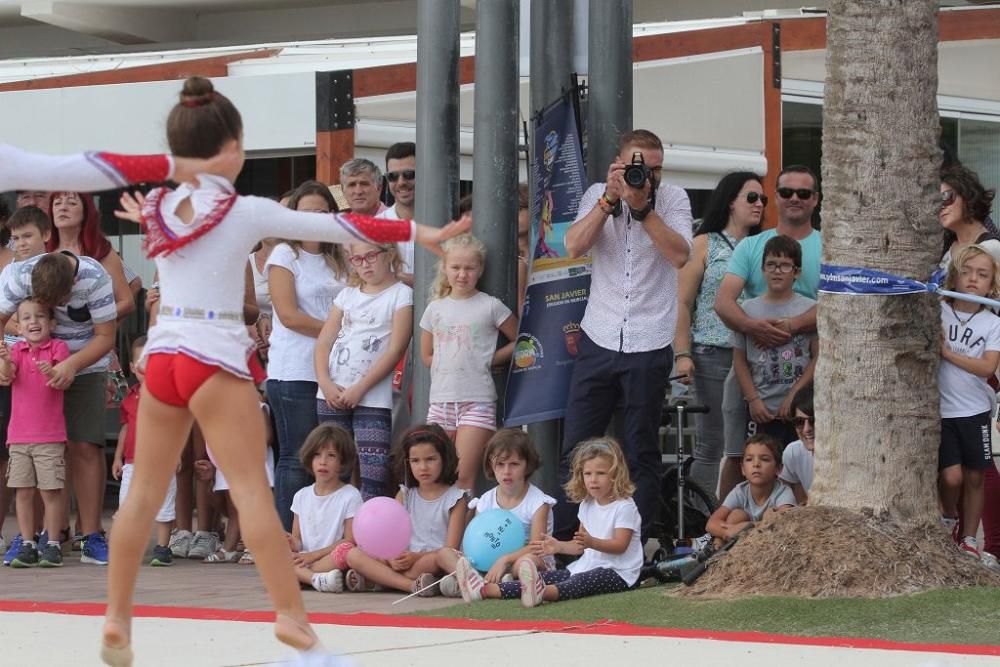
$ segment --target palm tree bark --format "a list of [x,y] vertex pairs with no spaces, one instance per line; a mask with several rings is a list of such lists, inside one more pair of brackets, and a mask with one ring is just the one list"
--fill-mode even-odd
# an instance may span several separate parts
[[[937,105],[937,0],[832,0],[827,21],[827,68],[823,121],[823,263],[868,268],[926,281],[939,260],[940,234],[934,201],[939,187],[939,121]],[[936,518],[937,455],[940,429],[937,377],[940,343],[939,302],[930,294],[899,296],[853,296],[820,294],[818,326],[821,348],[816,374],[817,438],[814,481],[809,504],[843,507],[902,525],[926,524]]]

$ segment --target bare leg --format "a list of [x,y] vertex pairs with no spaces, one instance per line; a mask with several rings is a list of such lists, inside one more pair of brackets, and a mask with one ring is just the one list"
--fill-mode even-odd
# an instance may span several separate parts
[[444,547],[437,552],[436,561],[437,568],[444,573],[449,574],[455,572],[460,553],[455,550],[448,547]]
[[358,548],[349,551],[346,558],[349,567],[362,574],[366,580],[380,584],[385,587],[409,593],[411,590],[414,579],[394,570],[386,562],[370,557]]
[[[961,465],[956,464],[945,468],[940,471],[939,478],[939,492],[943,516],[958,518],[958,503],[962,492],[963,484],[963,470]],[[977,529],[973,527],[973,532]]]
[[984,470],[963,469],[964,480],[962,488],[962,519],[963,537],[971,536],[976,537],[978,530],[982,513],[984,497]]
[[459,459],[458,468],[458,479],[455,485],[461,489],[474,489],[479,472],[482,466],[483,455],[487,444],[494,432],[482,428],[467,426],[459,426],[455,436],[455,444]]
[[193,446],[190,436],[181,456],[181,466],[176,478],[177,482],[176,515],[176,526],[178,530],[186,530],[193,533]]
[[223,544],[223,549],[228,552],[235,551],[240,537],[240,527],[238,511],[229,492],[224,492],[227,515],[227,519]]
[[135,583],[152,524],[164,498],[191,425],[191,416],[187,409],[171,406],[158,400],[142,387],[137,424],[135,465],[130,491],[123,506],[118,510],[110,543],[110,560],[108,568],[108,603],[103,634],[104,644],[113,649],[129,646]]
[[35,533],[33,500],[35,493],[35,488],[31,487],[23,487],[15,489],[16,499],[16,514],[18,523],[19,531],[24,539],[33,541]]
[[[195,506],[197,515],[197,531],[213,532],[216,528],[217,524],[215,507],[213,503],[213,480],[202,480],[194,478],[194,487]],[[208,459],[206,441],[202,430],[197,422],[192,427],[192,448],[193,460],[199,460]]]
[[302,650],[316,646],[318,641],[307,620],[300,589],[286,540],[274,504],[264,465],[265,439],[264,425],[258,405],[258,396],[252,384],[220,371],[206,381],[192,396],[189,405],[203,432],[223,473],[230,484],[230,494],[240,515],[250,518],[241,527],[247,547],[253,552],[259,573],[277,611],[276,636],[285,643]]
[[726,457],[723,461],[720,477],[719,490],[719,501],[724,500],[731,490],[744,480],[741,467],[741,457]]
[[7,486],[6,477],[8,462],[5,460],[0,462],[0,535],[2,535],[2,528],[10,508],[10,503],[15,493]]
[[156,544],[159,546],[167,546],[169,543],[171,530],[173,526],[173,522],[156,522]]
[[72,469],[73,486],[77,501],[78,529],[85,535],[101,532],[101,513],[106,474],[103,446],[85,442],[67,441],[67,451]]
[[[47,531],[49,540],[58,540],[60,531],[63,523],[62,510],[63,505],[61,489],[55,489],[53,490],[42,490],[40,491],[44,507],[44,524]],[[41,548],[46,545],[40,545]]]

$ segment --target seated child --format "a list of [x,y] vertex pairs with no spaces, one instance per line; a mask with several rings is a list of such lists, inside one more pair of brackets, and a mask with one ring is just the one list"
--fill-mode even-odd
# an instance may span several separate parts
[[[210,564],[229,563],[254,564],[253,556],[248,549],[240,550],[240,530],[238,513],[229,491],[229,484],[216,462],[210,447],[206,443],[205,451],[208,458],[195,461],[193,465],[198,481],[211,481],[218,513],[226,518],[224,538],[215,551],[202,559],[203,563]],[[273,450],[270,444],[273,440],[273,430],[270,418],[270,410],[267,402],[261,402],[260,406],[265,424],[267,446],[265,450],[265,469],[269,484],[273,489],[275,469]]]
[[813,406],[813,389],[811,384],[797,392],[792,404],[794,413],[793,423],[800,438],[787,446],[782,453],[782,468],[778,478],[791,487],[798,505],[807,505],[808,492],[813,480],[813,455],[815,442],[815,422]]
[[[145,374],[143,369],[137,363],[141,357],[146,341],[146,336],[139,336],[132,342],[130,367],[137,380],[120,404],[120,416],[121,426],[112,466],[112,475],[120,481],[119,496],[119,507],[123,506],[128,494],[133,473],[136,445],[136,430],[140,393]],[[168,546],[172,527],[176,517],[176,478],[171,478],[164,501],[156,516],[156,539],[150,562],[150,566],[171,566],[173,562],[172,552]]]
[[[746,434],[767,433],[778,439],[783,446],[797,438],[791,423],[791,401],[799,389],[812,381],[819,349],[817,335],[797,333],[785,344],[771,348],[762,348],[750,337],[738,332],[733,332],[733,370],[747,404],[750,418]],[[795,317],[811,309],[817,302],[794,292],[793,287],[801,273],[802,253],[799,243],[783,234],[768,240],[764,247],[762,270],[767,282],[767,291],[759,297],[745,301],[741,306],[749,317],[772,320]]]
[[414,426],[405,432],[396,455],[397,478],[405,481],[395,499],[406,508],[411,520],[412,532],[408,549],[394,559],[387,562],[370,556],[359,548],[352,549],[346,556],[350,568],[345,577],[345,585],[350,592],[375,590],[376,585],[411,593],[425,589],[420,596],[428,597],[436,594],[438,586],[432,586],[438,577],[437,553],[444,547],[458,550],[464,533],[467,505],[466,493],[455,485],[458,478],[458,456],[453,442],[439,425],[432,424]]
[[[509,510],[522,521],[527,543],[522,549],[497,559],[485,576],[486,583],[497,583],[508,580],[514,563],[521,557],[533,558],[539,570],[555,569],[554,558],[550,555],[541,558],[534,556],[530,543],[539,541],[553,530],[553,519],[551,508],[557,502],[528,481],[539,465],[539,457],[528,434],[520,429],[509,428],[497,432],[488,443],[484,457],[484,472],[487,478],[498,482],[497,486],[469,503],[469,507],[477,513],[499,508]],[[461,552],[445,547],[438,554],[438,566],[446,573],[454,573]],[[454,576],[448,576],[441,581],[440,590],[447,597],[458,597],[461,591]]]
[[[535,607],[543,601],[556,601],[629,590],[637,584],[643,563],[643,551],[640,539],[641,519],[632,495],[635,488],[629,477],[627,464],[618,442],[603,436],[582,442],[574,450],[571,465],[571,477],[565,487],[568,499],[580,503],[578,514],[580,525],[572,541],[559,541],[548,534],[531,543],[533,558],[522,556],[515,565],[519,581],[487,583],[466,558],[459,559],[456,572],[463,599],[470,602],[486,598],[519,599],[525,607]],[[553,569],[538,573],[537,560],[557,553],[582,556],[564,569]]]
[[791,489],[777,478],[781,470],[782,448],[777,439],[764,433],[749,437],[745,444],[742,461],[742,470],[745,480],[732,489],[721,505],[711,516],[707,525],[708,532],[715,538],[717,546],[735,536],[748,526],[759,522],[766,513],[784,511],[795,506],[795,499]]
[[[8,431],[9,460],[7,474],[8,487],[16,490],[16,512],[22,540],[10,563],[12,568],[45,567],[61,567],[63,563],[60,543],[57,538],[63,522],[61,492],[64,485],[66,429],[63,414],[64,392],[49,386],[54,367],[71,356],[66,342],[50,337],[56,322],[51,307],[29,298],[20,302],[16,310],[19,334],[23,339],[10,348],[5,344],[0,345],[0,380],[11,385],[12,394],[11,413]],[[36,544],[34,538],[34,498],[36,487],[40,493],[44,507],[44,526],[48,538],[45,544]]]
[[315,483],[298,491],[292,500],[293,524],[291,534],[287,535],[296,567],[296,575],[301,583],[310,585],[318,591],[340,593],[344,587],[344,571],[348,569],[346,553],[354,548],[352,528],[353,518],[363,502],[358,488],[343,482],[344,472],[352,469],[356,460],[356,448],[354,440],[346,430],[329,422],[315,427],[306,438],[300,451],[302,466],[315,477]]

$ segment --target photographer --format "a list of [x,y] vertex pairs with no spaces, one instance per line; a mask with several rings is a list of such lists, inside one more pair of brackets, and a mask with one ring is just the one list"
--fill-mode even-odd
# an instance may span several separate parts
[[[583,439],[603,435],[617,406],[624,407],[624,432],[617,435],[623,444],[631,476],[637,487],[635,497],[646,534],[657,509],[660,462],[658,430],[667,381],[673,361],[671,346],[675,332],[678,291],[678,271],[687,261],[691,245],[692,223],[689,199],[681,187],[660,183],[664,153],[660,138],[646,130],[634,130],[621,137],[618,156],[608,169],[607,182],[594,184],[582,196],[577,218],[566,232],[565,247],[572,257],[592,252],[591,286],[568,397],[560,469],[561,482],[567,481],[570,452]],[[572,536],[576,507],[562,502],[556,506],[556,532]]]

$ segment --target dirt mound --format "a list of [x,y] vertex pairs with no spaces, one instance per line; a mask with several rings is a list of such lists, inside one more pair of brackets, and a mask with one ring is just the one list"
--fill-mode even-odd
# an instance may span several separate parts
[[829,597],[861,597],[876,598],[907,594],[933,589],[978,586],[1000,586],[1000,574],[961,554],[939,525],[904,529],[845,509],[825,507],[804,507],[768,517],[743,536],[728,553],[719,557],[693,586],[677,588],[674,594],[702,598],[730,598],[754,595],[822,598]]

